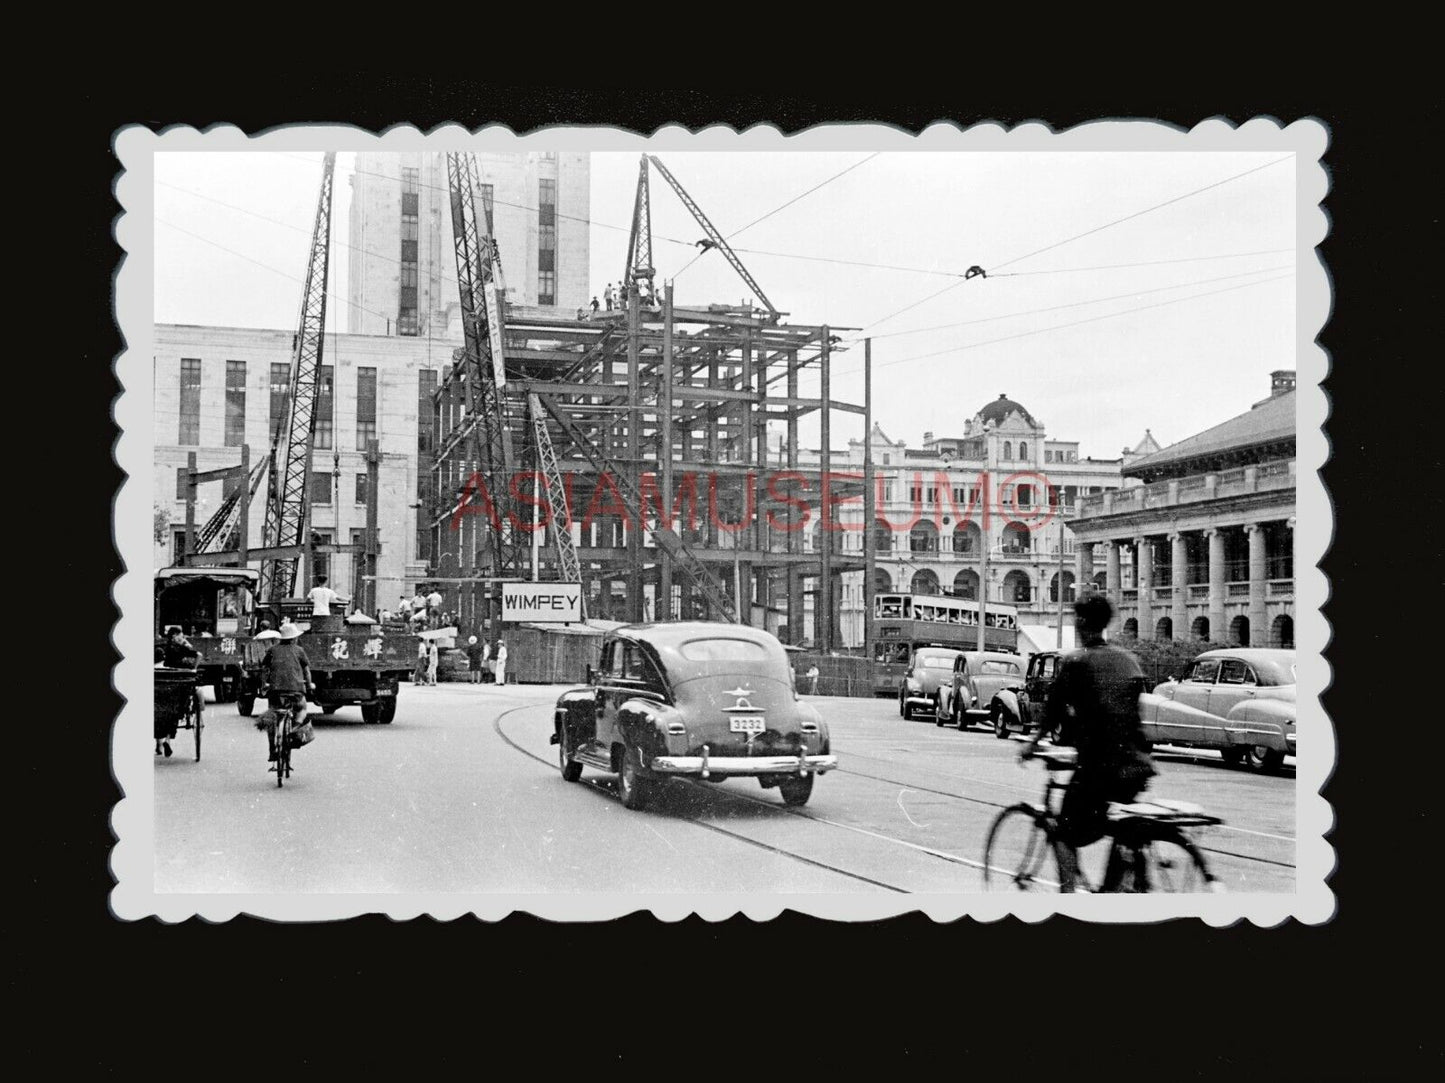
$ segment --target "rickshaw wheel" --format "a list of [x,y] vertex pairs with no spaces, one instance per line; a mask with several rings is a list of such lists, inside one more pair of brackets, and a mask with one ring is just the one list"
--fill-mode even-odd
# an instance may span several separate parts
[[193,707],[194,713],[193,723],[194,727],[195,761],[199,762],[201,758],[202,732],[204,724],[203,719],[203,709],[199,703],[194,703]]

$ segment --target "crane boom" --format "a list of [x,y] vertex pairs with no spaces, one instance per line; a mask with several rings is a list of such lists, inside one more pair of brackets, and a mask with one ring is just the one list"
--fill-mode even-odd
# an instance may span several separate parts
[[653,266],[648,165],[648,156],[644,153],[640,158],[639,170],[626,266],[622,280],[624,284],[631,281],[647,281],[649,295],[653,292],[654,270]]
[[[325,325],[335,151],[324,155],[322,177],[303,291],[299,327],[293,343],[286,421],[277,431],[270,460],[274,473],[267,504],[263,537],[266,548],[301,545],[306,536],[310,510],[309,487],[315,436],[315,407],[319,392]],[[298,556],[263,560],[258,588],[263,603],[289,599],[296,586]]]
[[[719,249],[734,269],[768,310],[772,320],[776,321],[781,315],[743,264],[722,235],[713,225],[701,209],[657,156],[648,154],[648,159],[659,171],[706,233],[713,246]],[[649,257],[650,253],[650,230],[649,226]]]
[[[538,461],[545,484],[550,513],[549,528],[552,532],[557,553],[561,580],[583,585],[580,562],[574,545],[571,531],[572,521],[567,502],[565,488],[547,426],[546,416],[535,392],[528,395],[528,405],[533,427]],[[583,616],[586,620],[585,589],[582,594]]]

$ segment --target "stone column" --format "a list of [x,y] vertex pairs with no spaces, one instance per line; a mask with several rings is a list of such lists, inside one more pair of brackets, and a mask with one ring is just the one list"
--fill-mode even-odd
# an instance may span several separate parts
[[1117,540],[1111,540],[1107,542],[1106,562],[1106,594],[1117,609],[1121,598],[1121,568],[1120,549],[1121,543]]
[[1092,589],[1093,567],[1093,543],[1076,542],[1075,574],[1076,578],[1076,598],[1081,598]]
[[1268,630],[1266,626],[1266,537],[1262,523],[1250,523],[1244,527],[1248,538],[1249,590],[1248,614],[1250,629],[1250,645],[1268,644]]
[[1208,542],[1208,606],[1209,634],[1212,640],[1224,642],[1226,634],[1224,609],[1225,593],[1225,542],[1223,530],[1211,527],[1204,532]]
[[1173,637],[1177,640],[1187,639],[1189,635],[1188,622],[1187,597],[1188,592],[1186,571],[1187,563],[1187,547],[1183,534],[1177,532],[1169,535],[1171,546],[1171,618],[1173,626]]
[[1136,590],[1138,601],[1137,619],[1139,627],[1139,637],[1142,641],[1155,639],[1152,611],[1152,542],[1147,536],[1133,539],[1136,550]]

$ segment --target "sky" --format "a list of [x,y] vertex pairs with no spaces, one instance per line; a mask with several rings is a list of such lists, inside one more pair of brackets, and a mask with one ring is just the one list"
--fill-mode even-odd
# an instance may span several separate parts
[[[833,395],[861,403],[864,335],[873,339],[874,417],[891,439],[920,443],[924,433],[960,434],[967,419],[1001,393],[1025,406],[1055,439],[1079,440],[1081,454],[1110,459],[1140,441],[1147,427],[1164,446],[1239,414],[1268,393],[1270,371],[1295,367],[1295,185],[1293,156],[1283,153],[1161,152],[666,153],[665,162],[788,321],[838,326],[847,351],[834,354]],[[157,157],[155,317],[159,323],[294,328],[320,176],[320,153],[158,153]],[[718,251],[697,256],[702,230],[655,169],[651,180],[654,263],[681,305],[742,301],[750,292]],[[591,155],[590,265],[596,291],[620,277],[639,164],[635,151]],[[338,155],[333,211],[329,330],[341,330],[346,289],[346,229],[352,154]],[[861,434],[861,418],[837,413],[832,431],[835,449]],[[987,276],[962,277],[974,265]],[[815,377],[801,391],[817,393]]]

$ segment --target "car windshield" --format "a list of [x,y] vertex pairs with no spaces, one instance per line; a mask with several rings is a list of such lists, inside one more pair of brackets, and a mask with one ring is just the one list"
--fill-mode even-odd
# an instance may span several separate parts
[[1019,670],[1018,665],[1012,662],[995,660],[985,660],[980,663],[979,671],[983,673],[1006,674],[1017,674]]
[[689,639],[678,648],[683,657],[691,661],[700,662],[727,661],[756,661],[767,660],[770,656],[764,645],[748,640],[729,638]]
[[917,666],[934,669],[952,669],[955,656],[931,653],[920,653],[917,657]]

